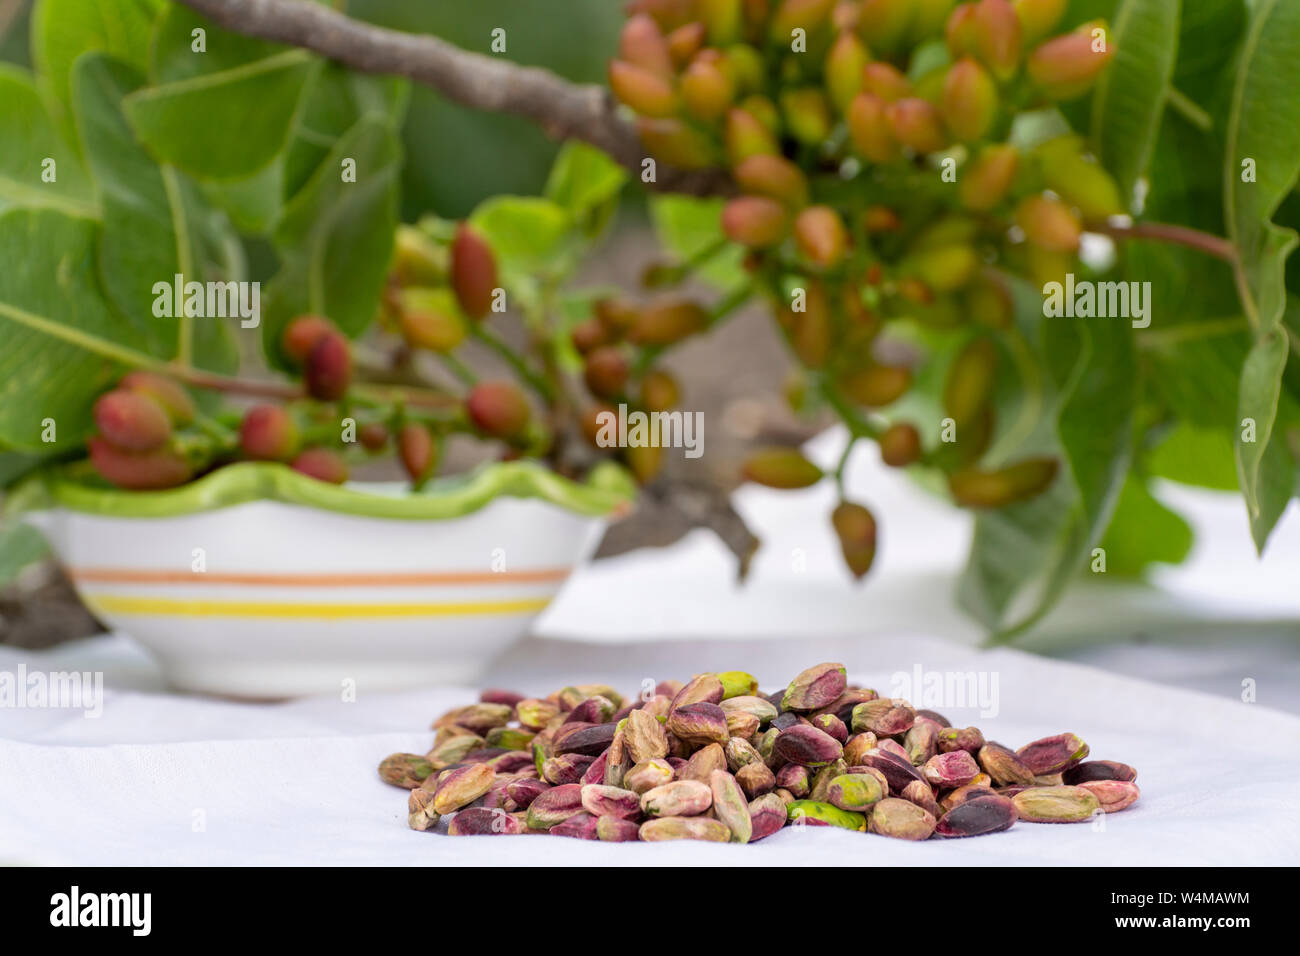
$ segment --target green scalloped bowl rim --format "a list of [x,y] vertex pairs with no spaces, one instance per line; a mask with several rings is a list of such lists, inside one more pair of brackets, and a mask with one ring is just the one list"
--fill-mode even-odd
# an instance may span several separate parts
[[581,484],[564,477],[533,461],[491,463],[466,474],[435,480],[418,492],[392,496],[318,481],[277,463],[242,462],[224,466],[188,484],[172,489],[142,492],[100,487],[73,480],[55,470],[35,476],[15,489],[6,503],[11,513],[59,507],[76,512],[128,518],[156,518],[188,515],[255,501],[275,501],[357,516],[407,520],[447,520],[473,513],[500,497],[541,500],[584,516],[607,517],[627,509],[636,496],[636,485],[626,471],[610,462],[597,465]]

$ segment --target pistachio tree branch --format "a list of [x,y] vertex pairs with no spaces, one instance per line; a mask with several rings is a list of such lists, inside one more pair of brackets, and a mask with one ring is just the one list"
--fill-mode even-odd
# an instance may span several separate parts
[[[406,33],[366,24],[309,0],[177,0],[222,27],[235,32],[310,50],[361,72],[404,76],[435,89],[449,100],[474,109],[504,113],[531,120],[554,140],[577,139],[598,147],[639,176],[646,153],[634,124],[618,114],[616,102],[603,86],[575,84],[543,68],[521,66],[506,59],[466,51],[434,36]],[[723,170],[688,171],[670,168],[660,163],[652,189],[709,196],[726,192],[728,179]]]

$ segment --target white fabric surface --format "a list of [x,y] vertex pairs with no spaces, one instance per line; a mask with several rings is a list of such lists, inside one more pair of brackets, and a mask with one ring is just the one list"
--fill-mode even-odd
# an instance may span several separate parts
[[[970,864],[1299,864],[1300,719],[1262,706],[1159,686],[1013,650],[977,651],[929,639],[851,641],[644,643],[612,647],[540,640],[527,641],[510,664],[489,676],[489,683],[541,694],[582,676],[635,691],[642,679],[753,664],[766,687],[774,687],[807,663],[825,660],[853,661],[850,676],[888,693],[895,670],[981,671],[997,678],[998,716],[985,719],[972,709],[944,708],[956,723],[978,722],[990,737],[1012,745],[1069,728],[1086,738],[1095,757],[1123,760],[1139,768],[1143,799],[1129,811],[1105,817],[1105,828],[1019,824],[1009,832],[981,839],[910,844],[867,835],[807,828],[783,831],[749,848],[688,843],[612,846],[554,837],[456,838],[408,830],[404,793],[377,780],[376,765],[390,751],[424,752],[431,739],[430,720],[445,709],[474,699],[472,688],[410,693],[362,693],[354,704],[319,698],[278,705],[248,705],[127,690],[110,691],[97,720],[62,710],[5,711],[0,753],[0,862],[62,864],[585,864],[903,865]],[[146,669],[125,641],[106,638],[63,650],[55,661],[24,655],[30,666],[59,667],[93,656],[141,676]],[[16,667],[20,654],[0,653],[0,668]]]
[[[748,849],[690,843],[610,846],[558,838],[454,839],[407,829],[404,793],[379,782],[374,768],[388,752],[427,750],[432,718],[477,696],[473,688],[434,688],[416,693],[361,692],[354,704],[321,698],[276,705],[251,705],[167,694],[151,659],[122,637],[101,637],[38,654],[0,647],[0,670],[102,670],[109,691],[98,719],[67,710],[0,708],[0,863],[129,864],[445,864],[466,863],[789,864],[1300,864],[1300,718],[1284,711],[1300,711],[1300,521],[1288,514],[1261,563],[1252,554],[1239,498],[1167,488],[1160,492],[1194,520],[1199,544],[1187,565],[1157,574],[1158,588],[1089,585],[1077,588],[1028,643],[1037,650],[1105,666],[1105,671],[1013,650],[977,651],[978,629],[951,607],[950,594],[969,539],[969,520],[886,468],[864,447],[850,468],[850,494],[877,509],[883,529],[879,565],[863,586],[850,587],[827,524],[830,488],[787,494],[742,488],[736,503],[766,543],[747,587],[735,587],[733,562],[709,536],[698,533],[667,549],[635,553],[583,569],[539,623],[538,634],[497,666],[484,683],[540,694],[582,680],[605,681],[631,693],[644,680],[743,667],[773,689],[809,663],[840,659],[857,679],[888,693],[896,671],[976,671],[998,679],[998,716],[939,705],[956,724],[979,724],[990,738],[1012,745],[1068,729],[1086,738],[1094,755],[1136,765],[1144,797],[1133,809],[1105,818],[1105,828],[1022,824],[986,839],[912,844],[818,828],[788,829]],[[844,436],[831,433],[813,444],[814,458],[833,464]],[[1256,690],[1258,704],[1241,701],[1243,680]]]

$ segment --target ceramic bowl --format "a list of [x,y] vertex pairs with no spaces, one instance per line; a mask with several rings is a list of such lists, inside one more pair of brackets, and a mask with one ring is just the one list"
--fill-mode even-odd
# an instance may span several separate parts
[[102,489],[47,478],[26,500],[24,518],[43,532],[86,605],[109,627],[133,637],[157,657],[170,683],[180,689],[247,698],[271,698],[474,681],[488,663],[524,634],[573,570],[593,553],[607,520],[627,510],[632,493],[621,473],[596,471],[586,484],[576,484],[530,462],[497,463],[458,480],[437,482],[418,494],[398,484],[325,485],[275,463],[230,465],[182,488],[147,493]]

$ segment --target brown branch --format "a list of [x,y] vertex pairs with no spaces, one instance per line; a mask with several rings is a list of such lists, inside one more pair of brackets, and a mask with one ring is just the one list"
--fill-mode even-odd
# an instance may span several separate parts
[[[434,36],[405,33],[363,23],[308,0],[178,0],[230,31],[308,49],[361,72],[404,76],[435,89],[451,101],[474,109],[510,114],[533,121],[553,140],[578,139],[600,148],[638,176],[646,154],[634,124],[619,115],[613,96],[602,86],[574,84],[545,69],[521,66],[505,59],[466,51]],[[729,179],[721,169],[690,171],[671,168],[659,163],[657,181],[650,186],[660,191],[710,195],[726,192]]]
[[1172,224],[1148,222],[1125,224],[1099,222],[1087,224],[1086,230],[1122,239],[1146,239],[1184,245],[1233,264],[1237,262],[1236,248],[1227,239],[1187,227]]

